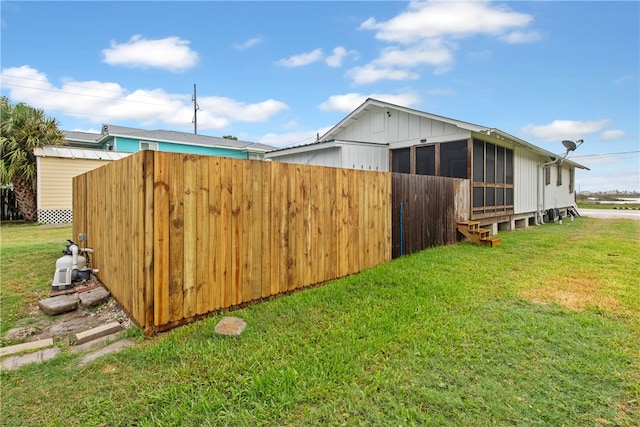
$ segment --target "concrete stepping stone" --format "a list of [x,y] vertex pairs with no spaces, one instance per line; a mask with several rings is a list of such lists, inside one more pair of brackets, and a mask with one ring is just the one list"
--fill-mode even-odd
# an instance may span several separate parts
[[33,341],[5,347],[0,348],[0,357],[18,353],[29,350],[40,349],[40,348],[49,347],[53,346],[53,338],[48,338],[46,339]]
[[110,296],[110,292],[106,289],[101,286],[81,292],[78,292],[78,297],[81,305],[87,307],[95,306],[107,300]]
[[33,363],[39,363],[51,359],[57,355],[61,350],[59,347],[54,347],[23,355],[7,357],[1,361],[1,370],[14,370],[19,368],[22,366]]
[[76,334],[76,345],[80,345],[104,336],[112,334],[121,330],[122,328],[119,322],[115,321],[86,331],[81,332]]
[[239,337],[242,333],[246,326],[246,322],[242,319],[237,317],[225,316],[218,323],[215,327],[215,332],[220,335],[226,336]]
[[79,363],[79,366],[83,366],[93,361],[102,356],[115,353],[121,351],[134,345],[134,342],[130,340],[120,340],[122,341],[117,341],[110,344],[105,347],[84,356]]
[[61,295],[59,296],[51,297],[39,301],[38,304],[41,310],[50,315],[55,315],[64,313],[75,310],[77,308],[78,302],[76,299],[72,298],[67,295]]

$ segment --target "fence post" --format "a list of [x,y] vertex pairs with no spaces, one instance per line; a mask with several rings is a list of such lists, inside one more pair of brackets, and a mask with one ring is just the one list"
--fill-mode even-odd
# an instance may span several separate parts
[[404,204],[400,203],[399,216],[400,214],[399,223],[399,228],[400,252],[400,256],[403,256],[403,205]]

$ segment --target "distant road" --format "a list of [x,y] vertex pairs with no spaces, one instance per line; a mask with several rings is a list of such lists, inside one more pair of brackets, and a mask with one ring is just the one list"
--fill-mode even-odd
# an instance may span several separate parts
[[619,218],[640,220],[640,210],[625,210],[603,209],[580,209],[579,207],[578,211],[580,215],[587,217],[603,219],[614,219]]

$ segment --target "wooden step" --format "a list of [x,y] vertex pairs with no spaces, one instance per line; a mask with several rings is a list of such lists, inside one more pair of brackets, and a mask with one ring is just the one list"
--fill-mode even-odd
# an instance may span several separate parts
[[502,239],[496,236],[490,236],[491,229],[481,228],[480,229],[479,222],[475,221],[462,221],[455,224],[456,229],[469,240],[475,244],[482,245],[486,245],[491,247],[495,247],[502,243]]
[[463,228],[470,231],[479,229],[479,222],[477,221],[464,221],[460,222],[456,222],[456,228],[460,229]]
[[494,236],[488,236],[490,237],[482,238],[481,240],[482,244],[492,247],[496,247],[501,244],[502,240],[500,237]]

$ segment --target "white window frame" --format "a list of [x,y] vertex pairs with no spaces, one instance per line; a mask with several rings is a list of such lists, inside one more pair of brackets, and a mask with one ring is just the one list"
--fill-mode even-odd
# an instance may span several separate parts
[[157,142],[147,141],[139,141],[139,148],[142,152],[142,150],[146,150],[159,151],[159,145]]

